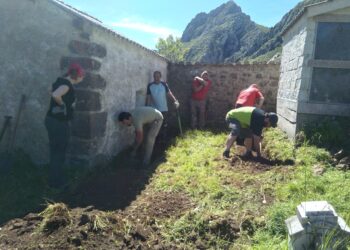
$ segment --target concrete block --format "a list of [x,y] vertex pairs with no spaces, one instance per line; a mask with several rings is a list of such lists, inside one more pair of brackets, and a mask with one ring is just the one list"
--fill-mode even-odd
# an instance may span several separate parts
[[[285,221],[288,230],[289,238],[289,248],[297,250],[314,248],[318,249],[319,246],[323,245],[326,235],[332,232],[332,238],[328,240],[330,245],[328,247],[332,247],[336,241],[338,242],[350,237],[350,233],[349,229],[343,220],[340,220],[333,207],[327,201],[311,201],[307,202],[302,202],[297,208],[297,216],[292,216]],[[326,248],[331,249],[333,248]]]
[[309,202],[303,202],[299,205],[297,207],[297,214],[299,221],[303,224],[309,223],[309,222],[322,220],[323,221],[328,221],[332,223],[337,223],[338,217],[334,209],[328,202],[324,201],[313,201]]

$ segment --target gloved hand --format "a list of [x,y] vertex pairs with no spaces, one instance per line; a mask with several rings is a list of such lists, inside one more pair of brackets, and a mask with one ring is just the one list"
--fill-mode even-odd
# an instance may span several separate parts
[[177,99],[174,103],[175,108],[178,109],[180,105]]
[[63,104],[58,106],[54,106],[52,109],[52,114],[54,114],[63,113],[65,117],[67,114],[67,109],[65,104],[63,101]]

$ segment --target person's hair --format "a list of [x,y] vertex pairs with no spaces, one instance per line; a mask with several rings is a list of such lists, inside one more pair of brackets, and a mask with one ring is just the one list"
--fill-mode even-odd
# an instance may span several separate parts
[[268,112],[270,113],[266,113],[265,116],[268,117],[270,123],[272,127],[276,127],[278,122],[278,118],[277,114],[273,112]]
[[74,63],[70,65],[67,71],[64,75],[64,77],[68,77],[68,76],[74,80],[75,80],[79,77],[84,77],[85,73],[83,68],[78,64],[76,63]]
[[201,76],[202,78],[204,74],[208,74],[208,72],[207,71],[203,71],[201,74]]
[[159,74],[161,77],[162,75],[160,71],[154,71],[153,76],[154,78],[156,74]]
[[124,120],[128,120],[131,116],[132,115],[128,112],[121,112],[118,117],[119,122],[123,122]]

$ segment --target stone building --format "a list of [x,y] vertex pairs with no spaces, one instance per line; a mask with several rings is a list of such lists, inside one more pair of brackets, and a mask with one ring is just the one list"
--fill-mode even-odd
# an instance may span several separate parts
[[[77,86],[77,102],[69,153],[71,162],[91,166],[111,158],[133,141],[133,130],[121,127],[113,121],[114,115],[122,110],[128,110],[145,103],[146,85],[150,81],[154,70],[160,70],[163,74],[163,79],[169,78],[169,86],[181,103],[180,112],[184,122],[190,118],[189,102],[193,77],[207,69],[213,82],[208,109],[209,126],[217,126],[223,123],[226,112],[231,109],[239,91],[253,83],[259,84],[266,98],[264,109],[274,112],[276,105],[276,97],[279,75],[279,64],[231,65],[197,65],[169,64],[168,60],[107,28],[98,20],[57,0],[0,0],[0,25],[2,33],[0,37],[0,55],[3,63],[0,72],[0,126],[2,126],[7,115],[15,117],[23,93],[27,96],[17,132],[15,146],[24,149],[36,163],[46,163],[48,159],[48,140],[44,122],[50,98],[49,90],[56,78],[64,73],[71,62],[78,62],[87,70],[87,78]],[[5,150],[13,133],[14,121],[0,143],[0,152]],[[177,119],[173,118],[171,125],[177,129]]]
[[[2,127],[5,115],[15,116],[17,111],[22,93],[26,95],[26,101],[18,128],[15,146],[22,148],[32,157],[35,162],[46,162],[48,158],[48,139],[44,124],[44,119],[48,106],[50,97],[49,92],[51,85],[66,69],[71,62],[79,62],[87,70],[87,78],[78,86],[76,113],[72,131],[73,136],[70,145],[70,159],[82,163],[91,165],[115,155],[124,147],[133,141],[133,130],[121,128],[113,122],[113,116],[116,112],[133,108],[144,103],[147,83],[152,79],[153,70],[160,70],[166,77],[168,60],[134,42],[125,38],[104,26],[96,19],[56,0],[0,0],[0,53],[2,64],[0,68],[0,122]],[[6,148],[11,131],[10,129],[1,142],[1,149]]]
[[283,32],[283,45],[277,101],[277,111],[280,117],[279,126],[286,131],[289,136],[293,138],[298,130],[302,128],[305,123],[319,119],[322,116],[350,116],[350,0],[328,0],[317,4],[306,6],[299,14],[296,18]]

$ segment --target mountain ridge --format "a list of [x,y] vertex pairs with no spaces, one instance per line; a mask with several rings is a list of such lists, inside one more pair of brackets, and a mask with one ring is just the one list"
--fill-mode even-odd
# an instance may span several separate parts
[[300,2],[292,9],[283,16],[281,20],[274,26],[270,28],[260,25],[252,21],[249,15],[245,14],[237,4],[232,0],[230,0],[208,13],[201,12],[196,15],[187,26],[183,33],[181,40],[189,49],[185,56],[185,61],[193,63],[217,63],[236,62],[258,57],[267,54],[272,54],[275,49],[277,52],[282,44],[282,39],[281,35],[283,31],[298,15],[306,5],[322,2],[323,0],[305,0]]

